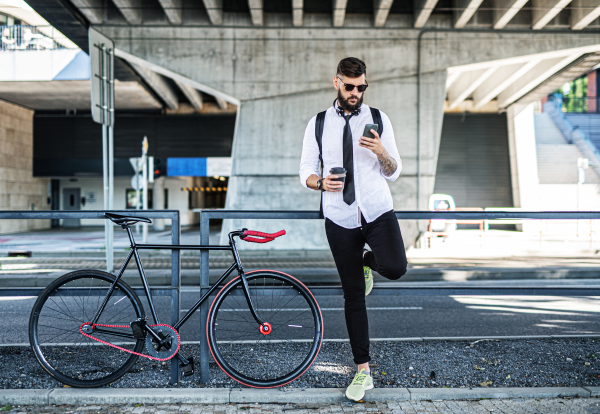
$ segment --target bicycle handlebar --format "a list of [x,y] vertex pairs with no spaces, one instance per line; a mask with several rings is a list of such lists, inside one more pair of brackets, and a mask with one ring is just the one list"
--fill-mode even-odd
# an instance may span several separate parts
[[[240,238],[245,241],[249,242],[260,243],[266,243],[272,241],[276,238],[286,234],[285,230],[281,230],[275,233],[266,233],[250,230],[244,230],[243,234]],[[248,237],[250,236],[257,236],[255,237]]]

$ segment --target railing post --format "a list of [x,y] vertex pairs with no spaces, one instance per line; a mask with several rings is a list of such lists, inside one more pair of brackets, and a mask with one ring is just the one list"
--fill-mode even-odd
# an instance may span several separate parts
[[[172,249],[172,261],[171,270],[172,274],[171,287],[171,326],[173,326],[179,321],[180,305],[180,293],[181,289],[180,268],[180,250],[176,249]],[[171,222],[172,226],[171,230],[172,242],[173,245],[180,245],[180,214],[178,210],[177,212],[172,213]],[[179,365],[177,357],[171,359],[171,375],[170,382],[172,386],[178,383],[179,375]]]
[[[207,321],[209,305],[208,299],[200,307],[200,326],[201,330],[200,341],[200,382],[207,384],[209,381],[209,356],[208,339],[206,334],[207,330]],[[202,296],[209,286],[209,250],[201,250],[200,271],[201,271],[200,284],[200,295]],[[206,245],[210,244],[209,237],[210,233],[209,230],[210,219],[209,212],[200,211],[200,245]]]

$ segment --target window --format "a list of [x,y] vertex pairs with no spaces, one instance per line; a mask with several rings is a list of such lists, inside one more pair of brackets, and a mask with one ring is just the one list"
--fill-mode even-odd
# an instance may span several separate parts
[[0,26],[6,26],[21,25],[22,21],[11,16],[7,15],[3,13],[0,13]]
[[[136,190],[132,189],[126,189],[126,209],[136,209],[137,202],[136,197]],[[153,209],[153,193],[152,189],[148,189],[148,209]],[[142,196],[143,192],[140,190],[140,209],[142,209]]]
[[587,75],[566,83],[559,89],[553,93],[555,99],[559,99],[563,112],[572,113],[583,113],[588,112],[588,103],[587,88],[588,80]]

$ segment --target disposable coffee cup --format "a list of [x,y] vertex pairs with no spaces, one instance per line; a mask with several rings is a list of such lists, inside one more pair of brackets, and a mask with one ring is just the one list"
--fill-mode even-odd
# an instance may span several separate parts
[[338,176],[338,178],[335,178],[331,180],[333,181],[340,181],[344,182],[345,181],[346,173],[346,169],[342,167],[334,167],[330,169],[330,174]]

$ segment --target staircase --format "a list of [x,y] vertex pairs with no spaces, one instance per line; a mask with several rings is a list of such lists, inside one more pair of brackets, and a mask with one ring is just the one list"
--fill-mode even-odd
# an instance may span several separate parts
[[566,118],[575,126],[581,129],[587,136],[596,146],[596,147],[600,148],[600,114],[591,114],[583,113],[579,114],[571,113],[570,114],[566,114]]
[[[539,184],[577,184],[578,180],[577,158],[584,157],[576,145],[569,144],[548,113],[534,114],[534,119],[539,179]],[[593,169],[589,168],[585,171],[586,177],[585,183],[600,183],[600,179]]]

